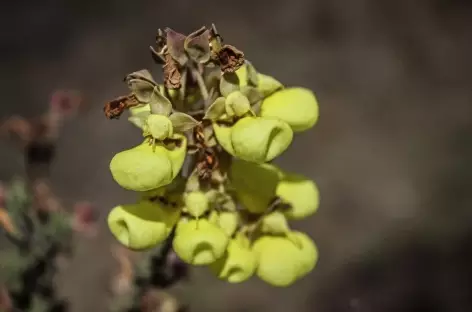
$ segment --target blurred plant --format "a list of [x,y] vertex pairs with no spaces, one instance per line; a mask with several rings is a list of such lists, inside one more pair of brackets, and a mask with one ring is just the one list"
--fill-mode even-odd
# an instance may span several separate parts
[[94,222],[96,217],[91,203],[80,202],[75,205],[73,213],[66,212],[53,192],[48,181],[48,170],[36,171],[35,166],[39,165],[44,168],[49,169],[54,157],[55,141],[58,134],[58,127],[63,117],[70,116],[77,103],[64,106],[60,100],[62,93],[56,93],[53,97],[49,114],[35,122],[29,122],[20,117],[9,118],[1,128],[8,133],[16,134],[24,148],[28,175],[27,179],[15,178],[9,185],[0,187],[0,240],[7,242],[4,249],[2,245],[0,260],[0,310],[8,312],[15,311],[45,311],[56,312],[68,310],[67,302],[58,297],[54,284],[60,257],[70,255],[72,248],[72,238],[74,231],[91,236],[96,232]]
[[318,254],[316,246],[307,235],[290,229],[288,220],[305,218],[315,213],[319,204],[318,189],[314,182],[301,175],[286,172],[270,163],[290,146],[295,133],[305,131],[313,127],[318,120],[318,103],[312,91],[299,87],[285,87],[274,78],[258,72],[241,51],[225,43],[213,24],[210,29],[203,27],[187,36],[170,29],[158,31],[156,47],[150,47],[153,58],[163,68],[163,85],[157,84],[148,70],[142,70],[129,74],[124,79],[131,92],[106,104],[103,111],[108,119],[118,119],[126,109],[131,114],[127,119],[142,131],[143,141],[135,147],[118,153],[111,159],[110,168],[114,180],[123,188],[138,192],[139,198],[136,204],[119,205],[110,211],[108,218],[109,228],[118,241],[130,249],[139,250],[151,248],[167,239],[174,230],[176,235],[171,236],[173,250],[183,262],[197,266],[208,266],[220,278],[232,283],[244,282],[256,273],[262,280],[276,286],[288,286],[311,271],[317,262]]
[[50,101],[48,111],[44,114],[38,117],[28,119],[21,116],[12,116],[2,123],[0,127],[0,132],[5,135],[14,140],[23,151],[25,155],[25,162],[26,170],[29,180],[34,180],[39,177],[43,178],[49,174],[49,168],[52,161],[55,156],[55,149],[57,140],[64,121],[75,116],[80,112],[85,110],[85,106],[81,96],[78,92],[70,90],[58,90],[53,93]]
[[161,247],[141,254],[138,261],[133,261],[133,254],[129,249],[119,246],[113,249],[112,252],[119,265],[118,272],[113,280],[112,287],[113,299],[111,303],[111,311],[122,312],[152,312],[156,311],[165,312],[182,312],[187,311],[186,306],[181,305],[176,299],[164,290],[189,277],[187,265],[180,260],[172,250],[171,246],[172,240],[168,239]]

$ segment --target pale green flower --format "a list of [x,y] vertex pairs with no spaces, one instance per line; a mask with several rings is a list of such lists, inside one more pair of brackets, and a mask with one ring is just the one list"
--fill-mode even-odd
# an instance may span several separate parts
[[163,241],[167,238],[180,216],[180,210],[164,206],[148,201],[142,201],[132,205],[123,205],[113,208],[109,214],[107,219],[110,230],[117,240],[125,246],[131,249],[137,250],[150,248]]
[[241,235],[239,235],[230,241],[225,255],[212,264],[210,265],[210,269],[221,279],[228,281],[230,283],[240,283],[245,281],[252,277],[255,272],[257,266],[256,255],[250,248],[250,243],[248,239]]
[[286,287],[291,285],[296,281],[309,273],[316,265],[318,258],[318,252],[316,247],[310,238],[305,234],[298,232],[292,232],[291,235],[295,239],[289,239],[289,237],[279,236],[263,236],[257,239],[253,245],[253,249],[256,254],[258,263],[257,274],[264,281],[272,285],[280,287]]
[[285,88],[274,93],[263,100],[261,107],[260,116],[277,118],[286,122],[291,127],[294,132],[299,132],[307,130],[314,126],[318,119],[319,113],[319,109],[317,100],[314,94],[311,90],[303,88]]
[[112,159],[110,163],[110,169],[113,177],[116,182],[125,189],[137,191],[148,191],[171,183],[180,171],[185,159],[186,153],[186,138],[182,135],[173,135],[181,139],[181,145],[171,149],[159,144],[153,146],[146,141],[136,147],[117,153]]
[[289,146],[293,138],[293,133],[288,124],[278,119],[273,118],[245,117],[236,122],[232,127],[225,127],[214,123],[215,136],[222,147],[230,154],[241,159],[258,163],[266,162],[271,160],[283,153]]
[[177,255],[186,263],[198,266],[201,265],[208,265],[212,263],[223,256],[229,242],[229,238],[221,228],[205,219],[200,219],[198,220],[190,220],[186,222],[179,223],[173,243],[173,248]]

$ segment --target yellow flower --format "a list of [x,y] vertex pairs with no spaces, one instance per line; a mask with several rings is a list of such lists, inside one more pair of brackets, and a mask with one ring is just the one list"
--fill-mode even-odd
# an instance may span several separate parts
[[258,163],[266,162],[271,160],[283,153],[289,146],[293,138],[293,133],[288,124],[278,119],[273,118],[245,117],[236,122],[233,126],[229,127],[220,126],[216,123],[213,124],[216,138],[222,147],[230,154],[241,159]]
[[173,134],[173,127],[172,122],[167,116],[155,114],[150,114],[147,118],[146,122],[145,131],[149,133],[154,139],[159,140],[163,140],[172,136]]
[[311,180],[301,175],[295,174],[285,174],[277,186],[276,193],[282,200],[290,205],[289,210],[284,211],[285,215],[291,219],[302,219],[315,213],[319,206],[319,191],[315,183]]
[[294,132],[299,132],[307,130],[314,126],[318,119],[319,113],[318,103],[315,96],[311,90],[303,88],[286,88],[272,94],[263,100],[261,107],[260,116],[263,117],[268,117],[277,118],[289,124]]
[[133,205],[125,205],[117,206],[111,210],[107,219],[110,230],[117,240],[125,246],[131,249],[138,250],[150,248],[160,243],[166,239],[179,218],[181,212],[177,209],[174,209],[147,201],[143,201]]
[[318,258],[318,252],[316,247],[311,239],[306,234],[298,232],[289,233],[292,238],[281,236],[263,236],[257,239],[253,245],[253,249],[256,254],[258,263],[257,274],[264,281],[272,285],[280,287],[286,287],[291,285],[296,281],[309,273],[316,265]]
[[201,265],[209,265],[218,259],[223,256],[229,242],[229,238],[222,229],[205,219],[201,219],[197,220],[190,220],[179,224],[176,231],[176,235],[173,242],[173,248],[177,255],[186,263],[198,266]]
[[181,144],[173,149],[170,149],[162,145],[152,146],[146,141],[136,147],[117,153],[112,159],[110,163],[110,170],[115,181],[121,186],[126,189],[140,192],[152,190],[171,183],[180,171],[186,156],[186,138],[182,135],[173,135],[181,140]]
[[231,283],[239,283],[248,280],[255,272],[257,265],[255,254],[250,248],[250,244],[249,240],[241,235],[239,235],[230,241],[225,255],[212,264],[210,265],[210,269],[221,279],[225,280]]

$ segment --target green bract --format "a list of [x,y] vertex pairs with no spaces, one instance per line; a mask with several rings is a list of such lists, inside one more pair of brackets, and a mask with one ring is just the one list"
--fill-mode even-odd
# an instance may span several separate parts
[[239,283],[247,280],[254,274],[257,265],[255,253],[250,248],[250,242],[246,237],[238,236],[230,241],[225,255],[210,266],[211,270],[221,279],[223,279],[231,283]]
[[229,239],[222,229],[205,219],[201,219],[197,220],[193,220],[180,224],[176,231],[176,235],[173,242],[173,247],[175,252],[181,259],[187,263],[195,265],[207,265],[212,263],[224,255],[229,241]]
[[181,145],[173,150],[161,145],[153,146],[146,142],[128,150],[117,153],[112,159],[110,163],[110,169],[113,177],[116,182],[125,189],[137,191],[146,191],[158,188],[171,183],[180,171],[186,156],[186,140],[184,136],[178,136],[181,140]]
[[276,92],[263,100],[260,115],[264,117],[270,117],[277,118],[286,122],[296,132],[304,131],[314,126],[318,118],[319,113],[317,101],[312,91],[304,88],[287,88]]
[[118,206],[112,209],[108,216],[108,225],[111,231],[117,240],[128,248],[137,250],[150,248],[166,239],[172,228],[176,223],[180,214],[179,210],[166,207],[147,201],[143,201],[133,205],[126,205]]
[[283,153],[289,146],[293,137],[293,133],[288,124],[278,119],[271,118],[249,117],[244,117],[238,121],[231,127],[227,127],[221,126],[216,123],[213,125],[216,137],[220,145],[230,154],[241,159],[258,163],[266,162],[271,160]]

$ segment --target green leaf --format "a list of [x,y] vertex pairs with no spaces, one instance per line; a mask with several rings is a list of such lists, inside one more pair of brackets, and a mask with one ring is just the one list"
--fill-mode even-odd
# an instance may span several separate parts
[[151,113],[160,115],[169,116],[172,111],[172,105],[171,101],[160,92],[157,86],[153,89],[153,91],[152,96],[149,105],[150,105]]
[[188,36],[187,37],[184,43],[185,50],[188,54],[191,59],[198,63],[205,63],[209,61],[211,55],[209,43],[209,31],[205,28],[207,27],[203,27]]
[[252,64],[252,63],[246,60],[247,72],[247,76],[248,84],[252,86],[257,86],[258,84],[258,74],[255,68]]
[[143,128],[146,124],[147,117],[151,114],[150,113],[145,111],[129,117],[128,120],[130,122],[137,127],[141,129],[143,129]]
[[204,117],[202,118],[205,119],[215,121],[225,113],[225,101],[226,101],[224,97],[219,97],[212,103],[206,112]]
[[284,88],[283,84],[274,78],[274,77],[262,74],[257,74],[258,78],[258,87],[257,85],[258,90],[262,93],[264,97],[267,97],[272,94]]
[[188,58],[185,52],[184,44],[186,39],[186,36],[173,30],[169,28],[166,29],[167,37],[167,44],[168,50],[173,59],[178,62],[181,66],[185,65],[188,60]]
[[200,123],[191,116],[187,114],[179,112],[175,112],[168,117],[171,121],[175,131],[180,133],[185,132],[192,129]]
[[140,103],[142,103],[146,104],[150,102],[155,85],[152,84],[146,81],[138,79],[131,79],[129,80],[128,81],[128,85],[133,94],[134,94]]
[[249,86],[245,86],[241,88],[241,92],[248,98],[251,105],[254,105],[259,102],[263,100],[264,98],[263,94],[256,88],[254,87]]
[[224,73],[221,78],[220,83],[220,92],[223,96],[227,96],[231,93],[240,89],[239,85],[240,85],[239,77],[234,73]]
[[150,72],[146,69],[142,69],[142,70],[137,71],[127,75],[125,79],[125,81],[131,80],[132,79],[136,79],[144,81],[146,81],[151,84],[156,85],[158,84],[154,81],[154,80]]

